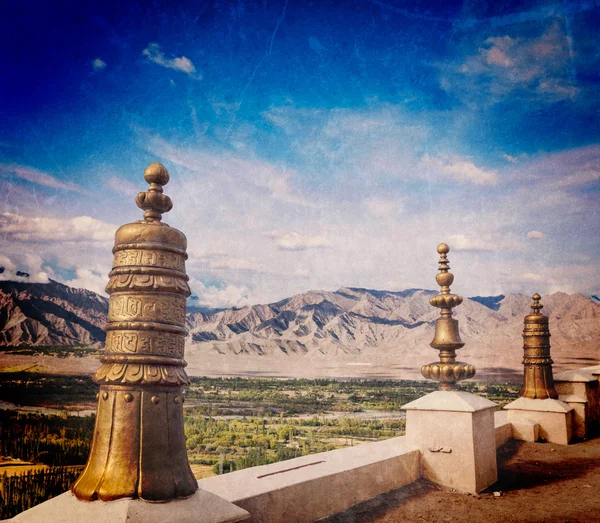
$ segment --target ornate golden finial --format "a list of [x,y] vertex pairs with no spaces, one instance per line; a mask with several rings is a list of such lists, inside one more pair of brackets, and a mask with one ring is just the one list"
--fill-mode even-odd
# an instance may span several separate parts
[[156,222],[160,222],[162,218],[162,214],[171,210],[173,205],[171,200],[168,196],[164,195],[162,186],[166,185],[170,180],[169,174],[165,166],[159,162],[154,162],[147,167],[144,173],[145,180],[150,185],[147,192],[139,192],[136,198],[136,203],[138,207],[145,211],[144,218],[149,223]]
[[454,276],[451,272],[447,255],[450,251],[449,245],[442,243],[437,246],[437,251],[440,255],[439,266],[439,272],[436,276],[436,281],[441,288],[441,292],[437,295],[430,299],[430,304],[441,309],[440,316],[436,321],[434,339],[429,346],[440,351],[440,361],[424,365],[420,371],[425,378],[440,382],[439,390],[453,390],[457,381],[472,378],[475,374],[475,369],[473,365],[456,361],[456,351],[464,346],[459,334],[458,321],[452,318],[452,309],[462,303],[463,297],[451,293],[450,287],[454,280]]
[[533,302],[531,306],[532,314],[525,316],[523,329],[524,349],[524,379],[522,388],[520,392],[521,397],[536,399],[558,398],[558,394],[555,388],[552,371],[553,362],[550,355],[550,336],[548,317],[539,312],[544,307],[540,302],[541,296],[537,293],[532,296]]
[[541,297],[538,293],[536,293],[532,296],[533,302],[531,306],[531,307],[535,315],[539,315],[540,311],[543,307],[544,306],[540,303]]
[[140,498],[153,501],[163,501],[191,496],[198,488],[187,458],[183,419],[183,385],[190,383],[185,372],[184,348],[186,334],[186,299],[190,294],[185,267],[187,241],[185,235],[176,229],[160,223],[161,215],[172,207],[171,200],[162,194],[162,186],[170,179],[166,168],[159,163],[154,163],[146,169],[145,177],[150,185],[149,192],[138,194],[137,204],[146,211],[145,219],[119,227],[115,235],[114,260],[106,291],[110,296],[105,348],[100,367],[94,379],[100,386],[96,423],[90,455],[85,469],[71,489],[77,498],[89,501],[97,499],[107,501],[122,498]]

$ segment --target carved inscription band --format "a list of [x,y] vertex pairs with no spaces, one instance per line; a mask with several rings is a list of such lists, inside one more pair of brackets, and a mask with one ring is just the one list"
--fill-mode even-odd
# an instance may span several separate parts
[[173,333],[157,332],[150,332],[131,330],[111,330],[107,332],[106,345],[111,353],[137,353],[153,355],[163,355],[184,358],[185,334],[178,335]]
[[185,298],[177,295],[170,296],[166,295],[158,296],[154,294],[146,296],[142,295],[123,294],[115,296],[110,300],[108,317],[109,321],[150,321],[183,325],[185,322]]

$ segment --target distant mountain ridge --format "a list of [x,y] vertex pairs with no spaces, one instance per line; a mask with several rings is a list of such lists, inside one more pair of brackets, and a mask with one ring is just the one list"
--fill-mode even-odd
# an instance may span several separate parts
[[75,289],[61,283],[51,280],[47,283],[36,283],[5,281],[0,281],[0,345],[18,345],[22,344],[39,345],[90,345],[103,343],[105,339],[103,328],[106,322],[108,309],[108,300],[94,292],[82,289]]
[[[429,304],[429,300],[436,292],[418,289],[395,292],[352,288],[342,288],[335,292],[309,291],[272,304],[251,306],[238,309],[229,309],[208,314],[194,313],[188,315],[191,342],[204,352],[234,355],[242,354],[271,355],[321,355],[397,353],[400,348],[429,349],[434,323],[440,312]],[[488,297],[467,298],[455,311],[464,341],[491,349],[503,344],[520,345],[523,317],[530,312],[530,298],[522,295],[510,294]],[[544,312],[550,316],[553,333],[553,344],[596,343],[600,338],[600,308],[592,299],[576,294],[555,293],[544,298]]]
[[[328,361],[342,362],[341,365],[362,365],[405,366],[418,369],[422,363],[435,360],[437,354],[429,346],[438,312],[428,301],[437,292],[423,289],[392,291],[345,287],[335,291],[309,291],[269,304],[262,304],[233,309],[215,309],[191,307],[186,319],[190,333],[186,355],[191,367],[203,373],[211,361],[228,362],[256,361],[253,366],[267,369],[279,362],[321,367]],[[49,345],[102,344],[105,339],[103,328],[107,320],[108,300],[90,291],[72,288],[54,281],[45,284],[0,281],[0,345]],[[460,351],[459,358],[486,367],[519,367],[522,354],[523,317],[530,312],[530,298],[519,293],[495,296],[468,298],[455,310],[465,347]],[[582,295],[558,293],[543,297],[544,313],[549,315],[552,334],[553,357],[567,361],[598,359],[600,332],[600,305],[593,299]]]

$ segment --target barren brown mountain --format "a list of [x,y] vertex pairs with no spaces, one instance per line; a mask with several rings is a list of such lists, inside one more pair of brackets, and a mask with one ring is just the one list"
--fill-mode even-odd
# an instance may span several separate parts
[[[234,309],[216,310],[191,308],[188,317],[189,338],[186,354],[191,375],[244,375],[321,377],[420,378],[420,365],[437,360],[437,352],[429,347],[438,310],[428,304],[434,291],[415,289],[396,292],[349,288],[342,288],[335,292],[309,291],[275,303]],[[102,328],[106,320],[108,300],[90,291],[77,289],[52,281],[46,284],[0,282],[0,346],[101,344],[105,338]],[[503,296],[468,298],[455,310],[465,347],[458,352],[458,359],[472,363],[478,368],[478,378],[518,379],[521,371],[523,316],[529,312],[530,299],[524,295],[510,294]],[[543,298],[544,312],[549,315],[552,334],[552,353],[557,371],[598,363],[600,349],[600,306],[595,300],[582,295],[557,292]],[[8,361],[5,353],[0,363]]]
[[[267,374],[284,376],[327,377],[419,378],[420,365],[437,359],[437,352],[430,348],[434,322],[439,312],[428,304],[434,291],[415,289],[397,292],[342,288],[335,292],[310,291],[273,304],[231,309],[209,313],[192,313],[187,316],[191,335],[187,355],[192,373],[218,371],[230,374]],[[465,347],[458,352],[459,359],[475,364],[479,377],[503,379],[518,379],[521,371],[523,316],[529,313],[530,297],[511,293],[506,296],[468,298],[455,310]],[[594,300],[579,294],[570,295],[559,292],[543,298],[544,312],[549,315],[552,332],[552,352],[558,371],[597,363],[600,350],[600,307]]]
[[91,291],[73,288],[51,280],[47,284],[0,281],[0,345],[11,346],[23,344],[32,345],[87,345],[104,342],[105,334],[102,329],[106,321],[108,303],[107,299]]

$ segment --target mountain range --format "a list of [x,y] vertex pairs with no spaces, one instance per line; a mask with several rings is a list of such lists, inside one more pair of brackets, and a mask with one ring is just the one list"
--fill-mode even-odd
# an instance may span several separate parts
[[86,345],[103,343],[105,339],[103,328],[107,320],[108,302],[106,298],[88,290],[72,288],[51,279],[47,284],[9,281],[0,281],[0,346],[29,345]]
[[[308,291],[275,303],[220,310],[189,308],[187,325],[190,332],[186,353],[190,374],[222,375],[337,376],[407,377],[417,373],[421,365],[437,359],[437,352],[429,348],[438,311],[428,303],[435,291],[416,289],[395,292],[355,288],[342,288],[336,291]],[[1,281],[0,286],[0,345],[43,345],[102,344],[105,338],[102,328],[106,321],[109,300],[90,291],[71,288],[55,281],[44,284]],[[459,351],[459,359],[473,363],[485,374],[507,375],[521,370],[523,317],[530,312],[531,298],[518,293],[496,296],[467,298],[455,310],[465,347]],[[600,306],[594,298],[557,292],[543,298],[544,312],[550,317],[552,354],[560,369],[597,364],[600,344]]]

